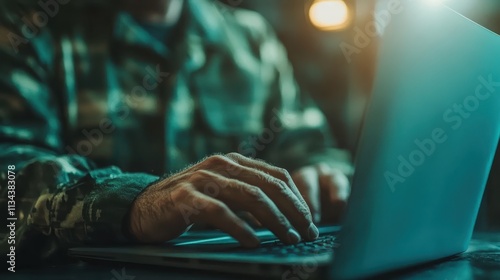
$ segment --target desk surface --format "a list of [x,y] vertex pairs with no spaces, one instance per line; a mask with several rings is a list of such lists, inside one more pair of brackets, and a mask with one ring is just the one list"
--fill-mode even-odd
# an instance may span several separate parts
[[[62,279],[120,280],[189,279],[251,279],[239,276],[159,267],[143,266],[124,264],[92,264],[81,262],[63,266],[56,266],[20,271],[13,274],[7,274],[8,277],[1,279],[49,279],[53,280]],[[450,260],[399,273],[390,278],[397,279],[425,279],[448,280],[475,279],[500,279],[500,233],[477,233],[474,237],[467,252]]]

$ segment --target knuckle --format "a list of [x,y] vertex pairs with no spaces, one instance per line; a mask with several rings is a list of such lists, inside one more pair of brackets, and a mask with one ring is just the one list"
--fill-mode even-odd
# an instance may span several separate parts
[[271,175],[267,172],[256,170],[256,176],[258,179],[270,184],[275,184],[277,179],[278,181],[279,179]]
[[[173,201],[183,201],[188,197],[192,195],[193,191],[193,190],[190,185],[186,184],[183,184],[171,191],[171,197]],[[166,195],[165,198],[168,198]]]
[[221,202],[213,202],[206,205],[205,210],[208,213],[214,216],[220,216],[224,215],[227,211],[227,207]]
[[226,156],[230,158],[244,158],[244,156],[240,154],[235,152],[230,152],[232,153],[228,153]]
[[283,192],[287,192],[289,188],[288,187],[285,182],[279,179],[272,179],[271,182],[279,191]]
[[297,207],[300,213],[306,218],[305,221],[308,221],[312,219],[312,214],[311,216],[310,210],[307,205],[298,205]]
[[289,184],[293,183],[292,177],[288,170],[283,168],[276,168],[276,171],[285,182]]
[[199,196],[195,196],[192,201],[192,205],[197,209],[199,210],[203,210],[208,204],[209,202],[208,200],[204,198]]
[[242,173],[242,168],[236,163],[232,161],[228,162],[230,163],[227,163],[224,169],[225,173],[231,177],[235,177]]
[[265,201],[265,195],[263,191],[259,188],[254,186],[250,186],[246,188],[247,195],[248,194],[251,198],[251,199],[258,202],[262,202]]
[[214,177],[214,174],[206,170],[201,169],[193,172],[190,178],[191,180],[196,181],[201,179],[202,180],[212,178]]
[[214,155],[209,157],[204,161],[208,164],[213,165],[217,165],[226,164],[230,161],[229,160],[226,156],[220,155]]
[[289,170],[287,170],[284,168],[276,167],[275,170],[277,173],[286,178],[286,177],[290,177],[290,175],[288,171]]

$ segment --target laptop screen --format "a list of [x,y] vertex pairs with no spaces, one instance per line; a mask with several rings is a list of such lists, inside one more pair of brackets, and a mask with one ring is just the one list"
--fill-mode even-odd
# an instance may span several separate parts
[[390,16],[390,21],[383,29],[374,90],[361,137],[349,208],[340,240],[342,245],[336,257],[334,273],[342,278],[356,278],[439,259],[460,253],[467,248],[500,134],[500,66],[500,37],[449,8],[432,2],[387,0],[385,14]]

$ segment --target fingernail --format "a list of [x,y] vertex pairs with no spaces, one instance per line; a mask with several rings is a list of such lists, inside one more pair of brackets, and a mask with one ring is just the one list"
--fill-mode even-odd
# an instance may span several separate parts
[[300,236],[295,230],[291,229],[287,232],[287,235],[289,243],[295,244],[300,242],[301,240]]
[[318,238],[319,234],[319,231],[317,227],[312,223],[311,223],[308,229],[308,235],[309,239],[313,240],[314,239]]

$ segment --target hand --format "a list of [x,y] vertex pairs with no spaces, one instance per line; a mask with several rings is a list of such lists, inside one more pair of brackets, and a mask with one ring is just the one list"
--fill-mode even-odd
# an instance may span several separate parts
[[247,247],[257,246],[259,241],[251,227],[236,215],[234,211],[246,211],[256,218],[261,224],[269,229],[282,241],[289,244],[298,243],[302,238],[309,241],[318,238],[318,230],[312,222],[312,217],[308,207],[287,171],[270,165],[264,162],[248,158],[238,154],[233,153],[225,156],[219,155],[212,156],[193,166],[156,183],[146,189],[133,203],[130,218],[130,231],[140,242],[163,242],[179,236],[194,223],[206,223],[227,233]]
[[317,164],[319,165],[305,167],[293,172],[292,177],[295,183],[306,202],[313,216],[314,222],[339,223],[347,202],[350,192],[349,180],[344,173],[337,169],[331,167],[325,164]]

